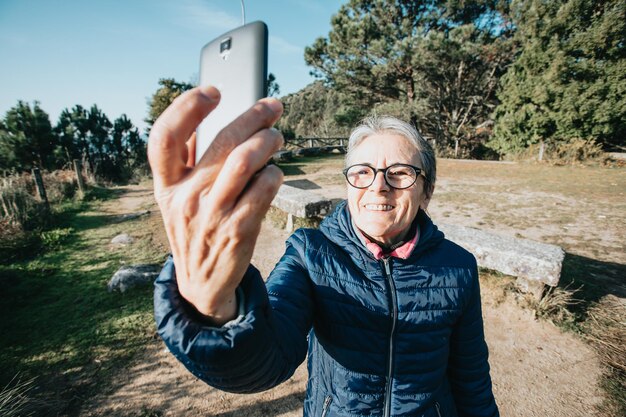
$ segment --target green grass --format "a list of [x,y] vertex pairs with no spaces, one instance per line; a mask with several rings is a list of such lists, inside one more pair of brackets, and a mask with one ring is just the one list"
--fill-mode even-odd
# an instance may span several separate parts
[[107,292],[106,283],[122,264],[163,262],[164,255],[146,241],[140,240],[134,244],[132,250],[111,248],[109,244],[110,239],[123,231],[140,234],[141,220],[129,221],[119,224],[112,222],[113,218],[99,211],[102,201],[117,196],[106,190],[99,190],[91,194],[91,201],[67,203],[57,208],[53,229],[43,233],[44,245],[28,259],[0,266],[0,335],[0,383],[4,385],[18,373],[24,378],[36,378],[35,383],[43,394],[63,399],[46,412],[69,412],[95,387],[95,382],[104,382],[146,344],[154,335],[151,286],[133,290],[124,294]]

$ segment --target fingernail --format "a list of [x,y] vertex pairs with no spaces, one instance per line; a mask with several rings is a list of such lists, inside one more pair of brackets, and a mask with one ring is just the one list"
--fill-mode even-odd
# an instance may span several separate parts
[[218,100],[220,97],[220,92],[215,87],[211,86],[206,86],[202,88],[201,92],[212,100]]
[[278,100],[274,98],[269,98],[265,99],[265,101],[270,108],[275,112],[281,112],[283,107],[281,102]]

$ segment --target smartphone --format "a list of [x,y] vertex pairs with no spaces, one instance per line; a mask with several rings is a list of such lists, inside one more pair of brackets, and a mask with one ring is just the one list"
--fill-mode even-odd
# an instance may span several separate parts
[[201,86],[213,85],[221,92],[221,99],[219,104],[202,122],[197,129],[195,162],[200,160],[218,133],[226,126],[247,110],[260,99],[267,96],[267,68],[268,28],[264,22],[256,21],[234,29],[218,37],[205,45],[201,50],[199,82]]

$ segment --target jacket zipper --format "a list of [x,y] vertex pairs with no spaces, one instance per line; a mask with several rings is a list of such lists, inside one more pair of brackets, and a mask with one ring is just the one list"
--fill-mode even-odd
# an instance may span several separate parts
[[434,403],[437,413],[437,416],[439,417],[443,417],[442,416],[440,409],[440,404],[437,402]]
[[382,259],[384,266],[384,271],[389,285],[392,304],[392,325],[389,340],[388,372],[387,378],[384,408],[384,417],[391,417],[391,396],[392,386],[393,364],[394,336],[398,312],[395,285],[392,278],[389,262],[389,257]]
[[332,401],[332,397],[330,395],[325,398],[325,399],[322,411],[321,417],[326,417],[330,405]]

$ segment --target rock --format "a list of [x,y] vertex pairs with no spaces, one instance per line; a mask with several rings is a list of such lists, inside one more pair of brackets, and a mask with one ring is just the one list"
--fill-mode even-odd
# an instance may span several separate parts
[[161,271],[162,266],[157,264],[138,264],[140,265],[125,266],[121,267],[113,276],[107,285],[108,292],[118,290],[123,293],[132,288],[138,286],[152,283]]
[[134,242],[134,238],[133,238],[129,235],[125,233],[123,233],[116,236],[111,240],[111,244],[118,245],[128,245]]
[[286,230],[291,231],[294,229],[295,221],[295,217],[309,219],[322,217],[331,212],[334,203],[330,200],[317,194],[285,184],[283,184],[272,202],[273,206],[287,213],[287,223]]
[[437,225],[445,234],[448,239],[458,244],[474,254],[480,266],[491,269],[520,278],[518,281],[521,287],[533,293],[539,292],[543,284],[554,286],[558,285],[565,253],[562,248],[557,246],[524,239],[501,235],[473,228],[446,224]]
[[331,211],[332,204],[330,200],[309,191],[306,191],[289,185],[283,184],[272,202],[273,206],[293,215],[300,218],[319,217],[327,214]]

